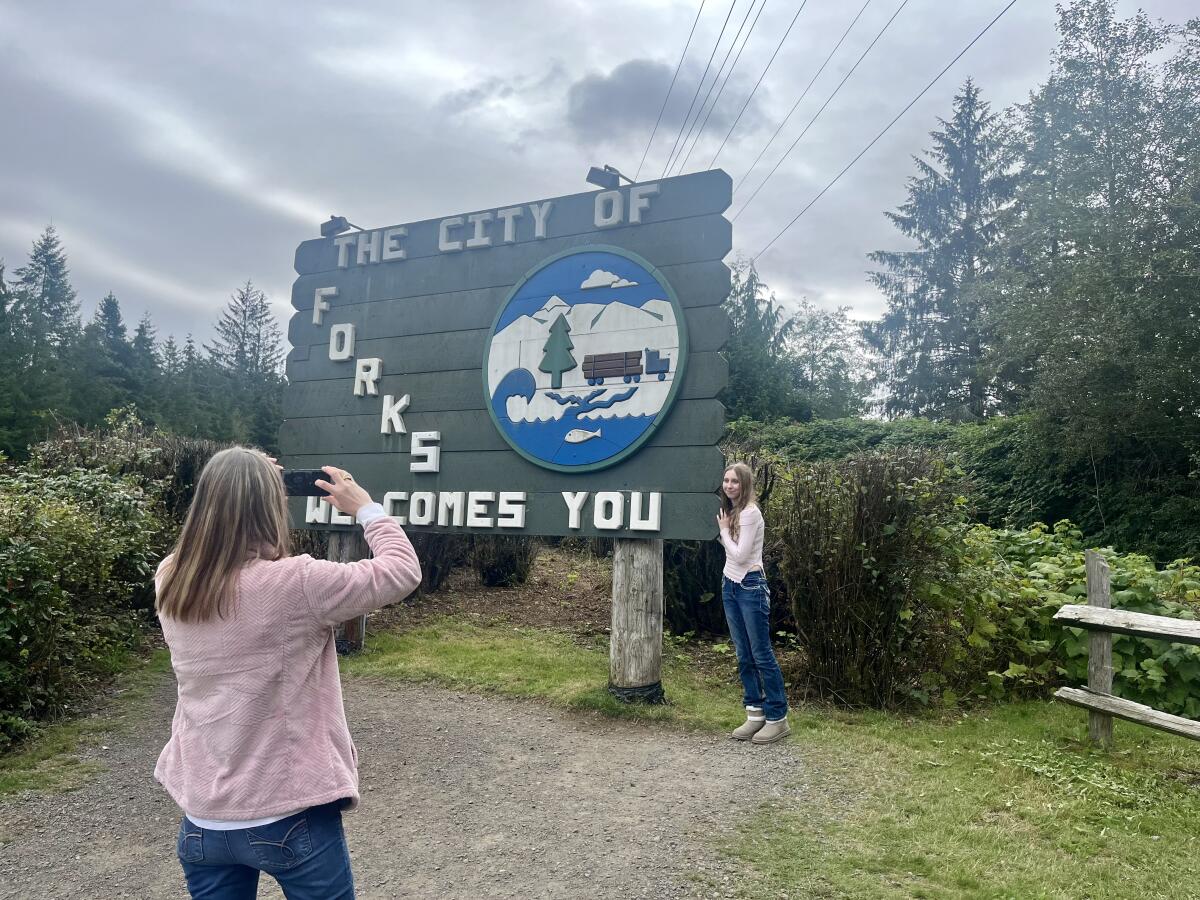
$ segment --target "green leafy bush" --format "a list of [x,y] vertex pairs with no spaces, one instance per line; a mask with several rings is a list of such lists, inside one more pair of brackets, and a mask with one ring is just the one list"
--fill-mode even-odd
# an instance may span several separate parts
[[28,467],[34,471],[48,473],[71,472],[80,469],[104,472],[114,476],[130,476],[156,494],[165,513],[177,524],[181,524],[193,497],[195,483],[206,462],[226,445],[217,442],[167,433],[143,424],[133,406],[111,411],[102,428],[90,429],[71,423],[64,424],[48,439],[32,448]]
[[27,734],[33,721],[61,713],[93,679],[112,674],[124,650],[137,639],[135,608],[144,595],[167,538],[167,527],[156,509],[157,498],[130,478],[83,470],[46,476],[26,470],[0,476],[0,581],[5,599],[0,609],[0,750]]
[[[1041,688],[1052,683],[1086,684],[1089,635],[1080,629],[1063,628],[1051,620],[1064,604],[1086,603],[1087,590],[1082,532],[1065,520],[1050,528],[1040,523],[1024,531],[974,530],[973,540],[991,547],[982,549],[979,561],[984,580],[991,580],[988,608],[979,618],[983,626],[968,636],[973,649],[994,663],[986,673],[974,673],[976,693],[997,698]],[[1178,715],[1200,719],[1200,647],[1124,635],[1113,635],[1114,694]],[[1110,568],[1112,608],[1184,619],[1200,618],[1200,568],[1180,560],[1162,569],[1144,555],[1117,553],[1108,548],[1102,551]]]

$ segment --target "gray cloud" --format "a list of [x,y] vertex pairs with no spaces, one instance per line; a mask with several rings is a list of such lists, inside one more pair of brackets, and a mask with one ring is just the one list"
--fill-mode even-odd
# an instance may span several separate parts
[[[548,16],[545,2],[426,4],[419,12],[376,0],[339,8],[309,0],[180,5],[62,0],[54,4],[0,4],[0,120],[10,124],[0,148],[0,258],[16,269],[45,223],[59,227],[85,310],[112,288],[131,321],[148,309],[161,333],[206,335],[232,290],[249,276],[266,289],[286,318],[294,248],[334,212],[368,228],[584,190],[586,166],[606,161],[633,173],[644,149],[696,11],[695,1],[563,0]],[[1022,99],[1045,73],[1054,37],[1050,4],[1021,4],[758,264],[784,300],[806,294],[824,305],[851,303],[862,316],[879,312],[881,299],[865,282],[866,252],[899,243],[881,212],[900,203],[912,160],[963,78],[972,73],[998,108]],[[735,249],[754,254],[999,8],[999,4],[911,0],[895,25],[735,227]],[[738,181],[858,7],[810,1],[717,163]],[[797,8],[772,2],[767,7],[687,168],[706,166]],[[663,167],[719,31],[723,11],[707,6],[642,174],[656,175]],[[874,4],[773,147],[749,188],[766,172],[896,5]],[[1149,13],[1180,22],[1193,0],[1145,0]],[[1131,13],[1134,0],[1120,0],[1121,14]],[[735,211],[749,191],[739,183]]]

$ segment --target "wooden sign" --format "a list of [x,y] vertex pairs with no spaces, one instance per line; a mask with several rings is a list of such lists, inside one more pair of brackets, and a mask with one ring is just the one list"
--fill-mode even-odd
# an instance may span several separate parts
[[[346,468],[408,528],[477,532],[704,539],[714,535],[724,410],[716,397],[728,378],[721,353],[730,325],[721,306],[731,283],[723,258],[731,248],[731,227],[721,215],[731,201],[731,181],[723,171],[713,171],[304,242],[297,251],[283,424],[279,441],[288,467],[314,468],[328,463]],[[351,524],[322,501],[292,499],[292,515],[297,527],[322,528]]]

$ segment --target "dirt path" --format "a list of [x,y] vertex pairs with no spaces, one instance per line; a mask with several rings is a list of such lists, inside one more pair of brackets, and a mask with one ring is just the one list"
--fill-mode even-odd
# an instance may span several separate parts
[[[352,678],[346,682],[347,712],[360,754],[363,804],[345,819],[360,898],[669,898],[730,896],[745,876],[719,854],[717,845],[764,802],[802,800],[808,787],[801,743],[765,748],[735,743],[719,735],[690,733],[563,712],[532,703],[480,697],[424,686]],[[173,682],[165,677],[140,721],[83,752],[106,769],[77,791],[56,795],[31,793],[0,801],[0,898],[186,898],[173,849],[179,812],[151,777],[154,761],[167,734],[174,701]],[[259,897],[282,897],[274,882],[264,877]]]

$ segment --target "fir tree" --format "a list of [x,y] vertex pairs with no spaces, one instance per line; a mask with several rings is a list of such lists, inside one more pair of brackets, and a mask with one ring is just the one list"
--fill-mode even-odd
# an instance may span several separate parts
[[552,375],[552,388],[561,389],[563,372],[573,370],[578,364],[571,353],[575,346],[570,338],[570,325],[561,312],[551,325],[549,337],[543,348],[544,355],[538,370]]
[[953,99],[953,116],[932,133],[933,145],[924,158],[914,158],[918,174],[908,179],[908,199],[897,211],[885,214],[904,235],[916,242],[915,250],[874,252],[869,257],[884,268],[871,274],[871,279],[887,297],[888,309],[880,321],[863,330],[868,342],[881,356],[884,364],[880,379],[888,389],[886,412],[958,420],[977,420],[997,410],[997,391],[984,362],[993,341],[985,325],[976,287],[991,269],[999,214],[1012,195],[1011,153],[997,118],[970,79]]
[[50,355],[69,346],[80,333],[79,306],[75,292],[70,283],[66,257],[54,227],[48,225],[41,237],[34,242],[28,263],[16,270],[13,291],[15,296],[14,320],[24,334],[30,355],[29,362],[35,370],[45,365]]
[[3,264],[0,262],[0,359],[11,362],[0,367],[0,453],[9,457],[22,454],[24,449],[24,430],[18,417],[28,409],[28,399],[25,392],[21,370],[13,362],[22,358],[25,354],[16,326],[14,311],[15,299],[8,286]]
[[216,327],[217,337],[212,345],[206,347],[214,363],[234,381],[242,385],[264,385],[278,382],[283,356],[281,332],[269,305],[266,295],[248,280],[243,287],[234,292]]

